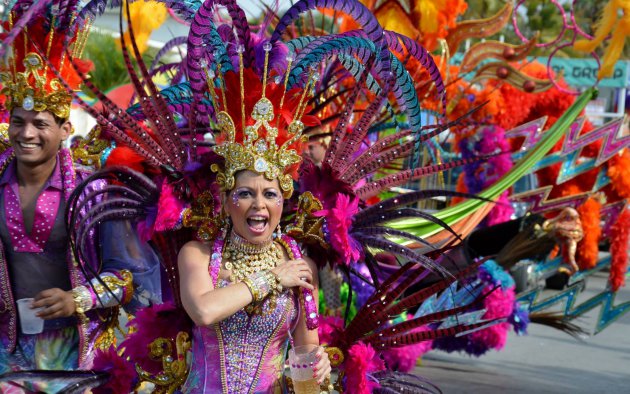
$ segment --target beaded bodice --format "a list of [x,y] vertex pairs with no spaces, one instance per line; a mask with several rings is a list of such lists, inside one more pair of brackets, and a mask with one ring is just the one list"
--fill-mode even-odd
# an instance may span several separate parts
[[[275,303],[266,298],[262,303],[262,314],[248,314],[245,310],[241,310],[219,323],[203,327],[194,327],[193,332],[193,357],[190,374],[183,388],[184,393],[261,393],[274,392],[284,367],[284,358],[289,332],[294,328],[298,315],[298,302],[292,290],[285,290],[275,298]],[[212,261],[209,268],[215,287],[224,287],[230,285],[229,281],[217,278],[221,262],[221,249],[217,250],[215,245]]]
[[289,330],[297,315],[296,303],[291,291],[287,290],[277,297],[274,303],[267,299],[263,303],[263,313],[251,315],[242,310],[223,321],[219,325],[217,334],[221,336],[225,355],[221,365],[227,381],[228,393],[247,393],[252,391],[261,375],[265,383],[278,378],[282,371],[285,349]]

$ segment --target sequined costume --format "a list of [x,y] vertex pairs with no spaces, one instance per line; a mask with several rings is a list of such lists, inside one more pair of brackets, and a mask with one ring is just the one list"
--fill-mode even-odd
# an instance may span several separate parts
[[[188,379],[182,389],[183,393],[260,393],[275,392],[280,389],[279,379],[284,368],[284,357],[290,331],[296,327],[299,310],[297,298],[292,291],[286,290],[276,298],[276,304],[274,308],[268,299],[263,302],[263,313],[250,315],[243,310],[214,325],[202,327],[196,326],[193,330],[193,339],[191,369]],[[221,261],[223,239],[218,239],[213,245],[209,271],[215,287],[226,287],[230,282],[218,278]],[[296,241],[289,240],[294,246]]]
[[[0,155],[0,207],[2,220],[0,230],[0,374],[34,370],[71,370],[91,368],[96,348],[110,346],[114,341],[114,332],[120,305],[125,305],[132,309],[161,301],[158,257],[149,246],[140,242],[131,223],[123,220],[99,224],[85,233],[81,247],[77,250],[71,236],[78,225],[74,213],[86,212],[104,199],[99,193],[107,184],[101,180],[87,182],[81,193],[74,193],[76,186],[91,175],[76,167],[68,150],[52,145],[37,159],[53,165],[52,171],[40,190],[34,196],[34,207],[24,206],[18,179],[18,164],[25,164],[24,151],[7,147]],[[37,2],[19,1],[4,9],[9,19],[3,25],[1,54],[8,53],[0,69],[1,93],[7,111],[15,116],[7,128],[13,145],[41,137],[38,132],[49,132],[62,143],[70,132],[69,118],[73,92],[80,89],[82,73],[89,71],[91,63],[80,59],[90,27],[76,21],[77,2]],[[28,335],[22,334],[16,300],[40,296],[45,289],[65,294],[61,305],[72,303],[74,314],[67,317],[45,320],[43,333]],[[19,378],[26,389],[39,392],[58,392],[65,384],[49,384],[44,381]],[[56,125],[29,124],[19,115],[45,113]],[[30,228],[24,212],[33,208],[33,222]],[[86,202],[79,207],[66,211],[72,201]],[[11,384],[0,383],[0,391],[8,390]],[[24,34],[13,34],[21,29],[25,29]],[[46,139],[39,144],[46,148]]]
[[[160,300],[158,257],[145,245],[140,244],[126,223],[111,223],[90,235],[88,250],[96,258],[102,258],[102,266],[98,269],[100,280],[110,284],[111,292],[103,291],[98,279],[84,277],[71,251],[64,221],[65,200],[76,184],[88,175],[73,168],[68,151],[63,150],[59,153],[55,170],[37,200],[35,218],[32,232],[25,231],[20,202],[15,193],[16,188],[15,163],[11,149],[0,155],[2,216],[7,219],[1,226],[2,243],[0,248],[0,339],[2,346],[0,353],[0,374],[11,371],[38,369],[86,369],[90,367],[96,345],[108,345],[109,339],[103,336],[99,344],[98,339],[118,313],[117,306],[120,300],[132,307],[140,307]],[[65,292],[80,287],[88,289],[93,301],[85,311],[85,318],[75,316],[45,321],[44,333],[35,335],[21,335],[15,302],[16,298],[33,297],[38,290],[43,290],[57,284]],[[90,193],[103,187],[102,182],[94,182],[85,192]],[[30,270],[21,274],[16,261],[29,264]],[[51,268],[55,259],[60,257],[66,262]],[[50,282],[50,276],[58,278]],[[19,280],[13,281],[12,274]]]

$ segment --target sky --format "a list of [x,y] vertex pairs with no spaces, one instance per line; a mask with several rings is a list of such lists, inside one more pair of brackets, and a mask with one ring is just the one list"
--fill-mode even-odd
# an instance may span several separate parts
[[274,1],[270,0],[238,0],[238,4],[246,13],[248,17],[256,16],[260,14],[260,13],[263,8],[262,4],[265,4],[269,6],[276,4],[280,7],[278,8],[282,10],[289,8],[292,2],[290,0],[278,0]]

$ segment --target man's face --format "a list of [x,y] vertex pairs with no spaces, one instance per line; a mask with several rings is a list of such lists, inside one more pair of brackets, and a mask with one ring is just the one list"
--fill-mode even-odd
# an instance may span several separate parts
[[69,121],[65,121],[61,124],[58,124],[53,115],[47,111],[40,112],[23,110],[23,108],[16,108],[12,111],[8,131],[9,139],[19,163],[31,166],[39,165],[55,159],[61,145],[62,141],[66,140],[70,134],[71,126]]
[[320,166],[323,161],[325,156],[326,150],[325,146],[319,141],[315,140],[309,142],[307,146],[307,150],[305,151],[305,155],[312,160],[315,165]]

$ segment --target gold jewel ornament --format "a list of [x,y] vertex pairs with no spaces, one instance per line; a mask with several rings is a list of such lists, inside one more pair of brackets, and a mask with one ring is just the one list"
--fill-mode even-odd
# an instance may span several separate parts
[[82,165],[99,169],[103,163],[101,163],[101,157],[105,151],[113,149],[112,142],[99,138],[101,133],[101,126],[95,126],[81,142],[75,146],[71,147],[72,154],[74,161]]
[[[307,107],[306,95],[310,93],[318,77],[314,72],[310,72],[308,81],[293,112],[293,117],[280,137],[279,129],[280,119],[276,119],[276,111],[282,111],[285,100],[285,90],[277,107],[266,95],[268,59],[272,45],[268,43],[264,46],[265,58],[262,86],[262,96],[254,105],[249,118],[245,120],[245,104],[244,95],[245,88],[242,54],[239,50],[241,105],[240,114],[229,115],[227,106],[224,99],[223,110],[219,111],[216,116],[218,127],[226,140],[214,147],[214,151],[226,160],[223,166],[214,163],[211,167],[212,171],[217,172],[217,181],[224,191],[231,190],[235,183],[234,177],[237,172],[247,170],[264,175],[267,180],[278,179],[284,197],[289,198],[293,191],[293,180],[290,173],[292,168],[301,162],[301,156],[293,146],[304,142],[305,137],[302,133],[305,127],[302,118]],[[214,90],[213,74],[207,70],[206,74],[215,108],[220,100]],[[240,125],[235,124],[233,117],[242,116],[242,121]],[[222,97],[225,97],[225,89],[221,88]],[[251,74],[248,69],[247,73],[249,82]],[[289,56],[287,60],[291,62],[293,57]],[[288,78],[285,77],[285,89]],[[218,85],[223,86],[222,79]]]
[[80,285],[72,289],[71,291],[75,305],[76,311],[77,314],[81,315],[93,308],[93,302],[91,294],[88,288],[84,286]]
[[239,236],[232,232],[223,252],[224,265],[225,269],[231,271],[230,277],[230,281],[234,283],[242,280],[257,272],[274,269],[281,260],[282,256],[280,251],[272,239],[263,244],[251,244]]
[[[10,47],[11,53],[5,64],[0,64],[0,82],[2,86],[0,94],[6,96],[5,108],[10,111],[17,107],[21,107],[28,111],[48,111],[62,119],[68,119],[70,114],[72,95],[62,83],[62,78],[69,88],[76,91],[80,87],[82,79],[77,70],[86,74],[91,68],[93,63],[80,60],[91,25],[91,21],[81,24],[68,22],[74,19],[74,15],[59,14],[66,11],[52,5],[48,10],[35,18],[24,27],[21,33],[18,33]],[[24,14],[24,9],[18,3],[9,14],[8,28],[10,32]]]
[[279,280],[271,271],[282,260],[282,254],[277,244],[271,239],[265,243],[252,244],[232,231],[224,249],[223,256],[224,268],[230,272],[230,279],[232,283],[242,282],[248,287],[253,299],[253,303],[245,307],[247,313],[262,313],[261,303],[268,295],[270,310],[276,309],[276,295],[282,292],[283,288]]
[[216,204],[214,196],[211,191],[207,190],[198,195],[192,203],[190,207],[185,209],[182,215],[182,223],[184,227],[197,229],[196,236],[202,241],[209,241],[216,238],[222,226],[222,219],[215,209]]
[[8,72],[0,73],[0,78],[3,88],[0,93],[7,97],[6,107],[9,111],[16,107],[21,107],[28,111],[48,111],[60,118],[67,119],[70,114],[70,106],[72,99],[71,95],[67,92],[57,77],[48,81],[43,74],[45,66],[41,56],[35,53],[29,53],[24,58],[23,63],[25,70],[24,72],[19,72],[14,75]]

